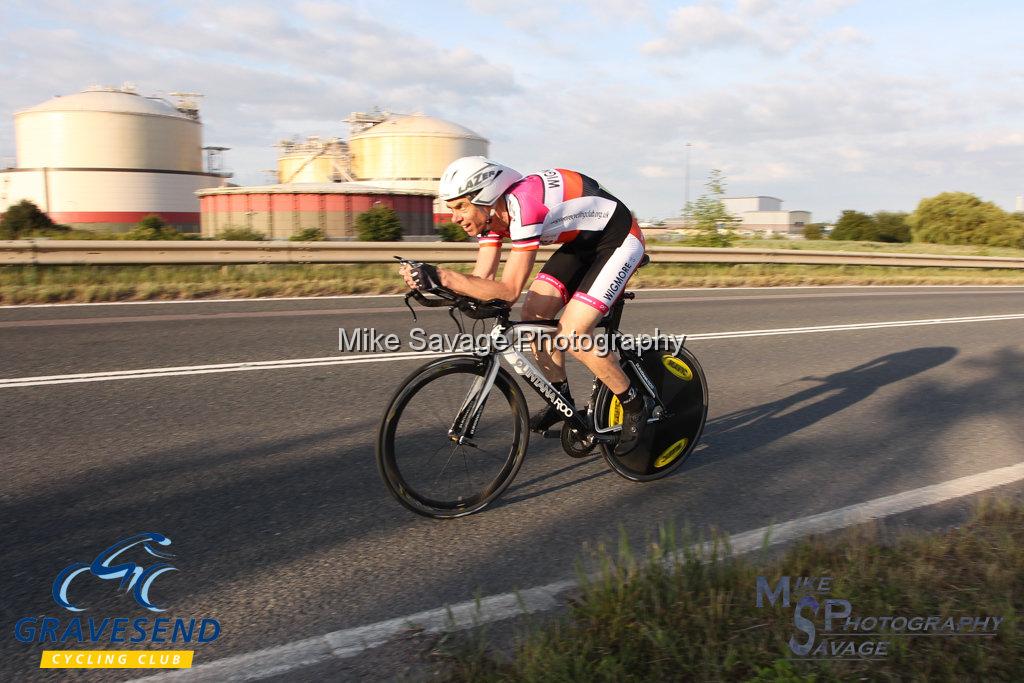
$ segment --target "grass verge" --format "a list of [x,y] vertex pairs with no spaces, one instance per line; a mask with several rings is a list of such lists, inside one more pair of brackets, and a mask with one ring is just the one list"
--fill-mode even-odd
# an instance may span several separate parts
[[[982,500],[966,525],[948,532],[898,536],[883,543],[880,527],[862,527],[831,539],[809,538],[771,558],[730,558],[727,540],[720,538],[700,552],[687,545],[676,554],[675,533],[663,532],[643,562],[634,558],[623,544],[614,560],[607,551],[599,553],[600,569],[595,578],[586,578],[566,614],[519,634],[514,652],[502,654],[487,646],[485,634],[461,646],[451,657],[448,678],[459,681],[650,681],[688,680],[811,681],[883,680],[953,681],[965,680],[1024,681],[1024,636],[1018,616],[1024,606],[1024,503]],[[794,628],[794,606],[756,606],[756,577],[764,576],[773,587],[781,576],[833,577],[831,592],[818,598],[845,598],[852,604],[852,617],[882,616],[925,617],[1004,617],[992,637],[963,635],[923,636],[832,637],[859,646],[867,640],[888,642],[887,655],[870,661],[796,661],[787,641],[807,642],[807,634]],[[807,608],[802,613],[816,624],[815,649],[824,638],[823,611],[815,618]]]
[[[268,264],[211,266],[0,266],[0,304],[265,297],[398,293],[405,290],[394,265],[374,264]],[[954,269],[865,266],[839,266],[692,264],[652,264],[639,271],[630,282],[632,288],[818,285],[855,285],[992,284],[1024,285],[1024,271],[989,269]],[[463,264],[450,267],[466,272],[471,267]]]

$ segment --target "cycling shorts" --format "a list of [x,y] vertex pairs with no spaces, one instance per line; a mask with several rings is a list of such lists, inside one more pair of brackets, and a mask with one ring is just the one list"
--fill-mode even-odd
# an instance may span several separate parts
[[638,267],[645,252],[645,241],[639,226],[625,205],[619,202],[606,227],[602,231],[580,232],[573,240],[562,245],[548,260],[536,280],[549,283],[558,290],[565,305],[571,299],[583,302],[603,313],[607,312],[624,290],[626,283]]

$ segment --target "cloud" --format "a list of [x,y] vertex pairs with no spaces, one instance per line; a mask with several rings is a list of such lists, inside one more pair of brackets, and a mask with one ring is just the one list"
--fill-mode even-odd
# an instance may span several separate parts
[[705,1],[676,8],[669,15],[662,35],[645,43],[641,49],[648,54],[684,56],[692,53],[737,48],[753,48],[769,54],[782,55],[812,43],[821,22],[852,3],[846,0],[742,0],[733,6],[714,0]]

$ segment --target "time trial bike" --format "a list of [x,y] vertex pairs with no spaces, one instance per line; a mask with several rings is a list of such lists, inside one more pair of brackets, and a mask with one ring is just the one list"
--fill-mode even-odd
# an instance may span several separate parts
[[616,395],[595,378],[588,404],[579,410],[545,378],[521,343],[525,332],[555,334],[557,320],[510,320],[511,304],[500,300],[479,301],[439,287],[426,294],[413,289],[405,296],[408,307],[411,299],[425,307],[446,307],[454,319],[457,311],[474,320],[494,320],[486,349],[436,358],[419,367],[402,382],[390,402],[379,427],[376,450],[378,468],[389,491],[410,511],[433,518],[454,518],[478,512],[498,498],[512,482],[523,463],[530,437],[528,408],[521,388],[499,361],[503,360],[549,404],[566,416],[558,436],[567,455],[583,458],[598,447],[612,470],[629,480],[643,482],[659,479],[676,470],[695,449],[704,427],[708,406],[707,382],[697,358],[687,349],[647,348],[641,352],[624,342],[619,325],[625,301],[634,299],[634,292],[624,292],[599,323],[606,343],[617,348],[624,373],[644,392],[653,409],[639,446],[626,456],[614,455],[622,420],[622,408]]

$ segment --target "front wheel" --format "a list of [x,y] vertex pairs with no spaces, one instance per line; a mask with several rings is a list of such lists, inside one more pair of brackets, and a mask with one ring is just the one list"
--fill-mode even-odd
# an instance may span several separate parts
[[[641,366],[654,385],[668,413],[662,420],[648,423],[641,441],[635,450],[625,456],[615,456],[614,443],[601,445],[606,462],[619,475],[633,481],[649,481],[667,476],[681,466],[697,445],[705,424],[708,407],[707,385],[703,371],[695,356],[685,348],[675,356],[664,351],[652,350],[645,352],[639,361]],[[617,398],[605,385],[598,383],[592,402],[594,424],[599,430],[620,425],[622,420],[622,408]],[[641,386],[630,366],[624,366],[624,370],[637,388]]]
[[457,356],[433,361],[417,370],[405,380],[391,401],[380,426],[377,447],[377,462],[382,477],[389,490],[402,505],[416,513],[433,518],[452,518],[478,512],[499,496],[513,480],[523,461],[528,443],[527,405],[520,389],[504,370],[499,370],[481,411],[474,435],[462,444],[452,440],[449,433],[466,403],[482,383],[488,369],[488,359]]

